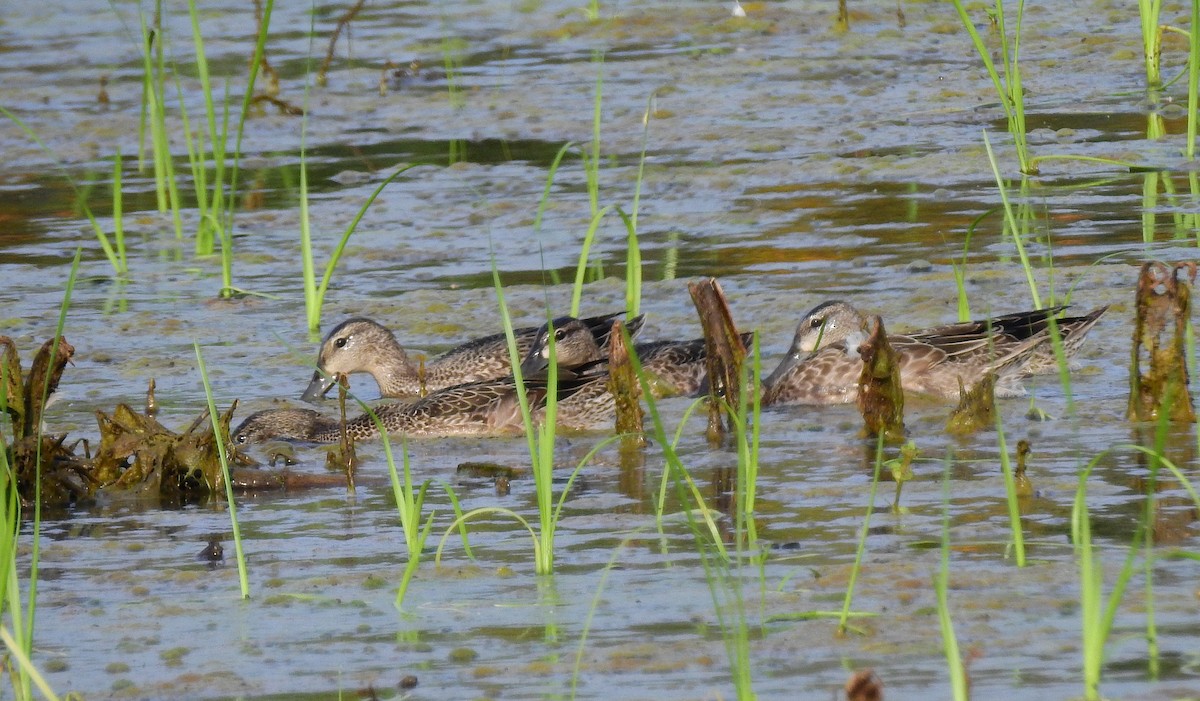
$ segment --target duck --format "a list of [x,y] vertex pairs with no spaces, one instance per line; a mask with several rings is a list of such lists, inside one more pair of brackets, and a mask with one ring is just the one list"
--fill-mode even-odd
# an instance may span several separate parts
[[[1079,350],[1088,331],[1096,324],[1108,307],[1100,307],[1083,316],[1055,318],[1065,307],[1059,306],[973,321],[943,325],[906,334],[889,334],[888,341],[899,356],[902,388],[907,392],[957,400],[961,386],[968,388],[989,372],[996,376],[996,397],[1023,396],[1022,378],[1057,368],[1049,330],[1052,319],[1057,325],[1067,357]],[[868,322],[865,315],[846,301],[834,300],[817,305],[802,318],[785,358],[763,383],[762,405],[849,403],[855,401],[862,362],[857,349],[868,337]]]
[[[342,322],[327,334],[320,347],[312,379],[301,396],[302,401],[315,402],[332,389],[337,374],[369,373],[375,380],[383,398],[410,398],[455,385],[502,378],[511,374],[507,340],[504,332],[476,339],[455,347],[419,365],[413,362],[390,330],[378,322],[367,318],[355,317]],[[528,352],[540,327],[522,327],[514,330],[518,353],[522,358]],[[597,333],[607,333],[613,321],[621,316],[623,312],[582,319],[585,325]]]
[[[634,349],[648,378],[652,392],[656,397],[677,396],[693,396],[701,392],[705,385],[707,368],[705,339],[701,338],[687,341],[660,341],[636,343]],[[522,364],[523,374],[544,373],[549,363],[549,343],[552,328],[555,341],[555,357],[560,368],[570,369],[607,358],[607,340],[589,332],[585,321],[562,317],[540,328]],[[753,333],[746,333],[739,336],[745,348],[751,346]]]
[[[375,408],[374,414],[391,435],[400,434],[410,437],[488,436],[518,434],[524,430],[515,380],[509,377],[465,383],[437,390],[411,403],[391,403]],[[317,443],[334,443],[342,438],[341,422],[313,409],[301,408],[259,410],[247,417],[232,433],[233,443],[241,445],[269,440]],[[578,407],[588,408],[607,393],[607,373],[594,369],[586,369],[558,379],[557,395],[560,405],[577,395],[593,398],[591,402],[579,400]],[[380,435],[379,428],[369,411],[346,421],[346,431],[353,440],[373,439]],[[537,421],[542,420],[548,388],[545,377],[534,377],[525,381],[526,394]],[[581,411],[565,428],[591,428],[593,419],[603,418],[603,412]]]

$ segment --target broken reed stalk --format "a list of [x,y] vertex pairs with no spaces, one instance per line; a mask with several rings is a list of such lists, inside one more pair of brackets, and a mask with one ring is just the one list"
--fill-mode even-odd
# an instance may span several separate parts
[[949,417],[946,428],[947,432],[955,435],[964,436],[995,425],[995,403],[994,399],[995,373],[989,372],[969,389],[964,388],[961,377],[959,381],[960,401]]
[[746,357],[746,349],[732,319],[727,300],[719,283],[714,277],[702,281],[689,283],[689,291],[699,315],[706,346],[706,368],[709,381],[709,418],[707,434],[710,441],[717,442],[724,436],[725,426],[721,419],[721,408],[724,404],[731,423],[736,421],[740,391],[741,370]]
[[[1185,352],[1186,332],[1190,311],[1190,283],[1194,283],[1197,273],[1196,262],[1182,263],[1173,266],[1154,260],[1143,265],[1137,287],[1136,317],[1131,351],[1130,388],[1127,417],[1142,421],[1153,421],[1164,410],[1173,421],[1196,422],[1195,413],[1188,387],[1189,383]],[[1181,278],[1180,271],[1187,271],[1187,278]],[[1143,356],[1148,366],[1143,373]]]
[[609,390],[615,399],[616,411],[615,433],[625,436],[622,441],[622,448],[643,448],[647,442],[644,436],[644,414],[640,402],[640,385],[629,359],[629,348],[626,341],[627,333],[621,320],[615,320],[612,325],[608,346],[609,366]]
[[881,318],[875,315],[870,322],[870,335],[857,349],[864,363],[860,377],[857,405],[864,420],[864,431],[866,436],[882,436],[886,442],[894,443],[903,441],[905,433],[903,418],[904,401],[898,362],[899,357],[887,341],[886,332]]
[[318,85],[325,86],[327,82],[327,72],[332,62],[337,41],[343,30],[348,28],[349,24],[363,7],[366,0],[357,0],[357,2],[339,18],[335,27],[331,35],[329,44],[325,58],[318,72],[317,81]]
[[346,401],[349,387],[348,376],[338,372],[336,379],[339,388],[340,436],[339,448],[327,454],[327,467],[344,472],[349,493],[353,494],[355,490],[354,472],[357,464],[354,442],[347,429]]

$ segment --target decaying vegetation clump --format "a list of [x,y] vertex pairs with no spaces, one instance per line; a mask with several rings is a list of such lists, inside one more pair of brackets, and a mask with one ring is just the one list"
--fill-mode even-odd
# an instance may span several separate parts
[[[153,402],[147,401],[147,412],[139,412],[122,402],[110,413],[96,411],[100,437],[95,453],[85,439],[68,444],[68,435],[44,431],[42,425],[46,407],[76,349],[63,337],[45,341],[25,373],[15,343],[10,337],[0,336],[0,410],[9,417],[8,432],[0,425],[0,447],[9,470],[4,479],[16,488],[24,505],[40,500],[44,506],[63,507],[93,500],[101,491],[120,492],[153,497],[175,503],[199,500],[224,491],[224,479],[215,435],[207,411],[202,412],[180,434],[166,427],[153,416]],[[293,475],[287,471],[271,472],[248,467],[252,462],[229,444],[230,424],[237,402],[217,418],[221,436],[240,467],[231,473],[235,489],[270,489],[324,486],[341,481],[327,476]]]

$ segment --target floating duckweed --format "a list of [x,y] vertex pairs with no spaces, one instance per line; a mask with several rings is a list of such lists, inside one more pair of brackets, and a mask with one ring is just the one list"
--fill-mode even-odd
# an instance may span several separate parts
[[174,666],[182,664],[182,660],[185,655],[189,654],[190,648],[180,646],[167,649],[160,652],[160,658],[169,666]]

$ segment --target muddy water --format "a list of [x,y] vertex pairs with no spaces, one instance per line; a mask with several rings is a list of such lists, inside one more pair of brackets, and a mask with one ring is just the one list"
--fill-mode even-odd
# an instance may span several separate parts
[[[242,183],[248,199],[236,218],[234,284],[257,295],[221,302],[218,261],[192,255],[195,210],[184,211],[185,241],[154,207],[153,183],[136,162],[141,71],[135,7],[49,1],[7,10],[0,25],[0,101],[41,137],[53,159],[10,122],[0,122],[5,167],[0,176],[0,330],[30,348],[52,331],[73,251],[85,251],[65,330],[78,352],[50,415],[51,430],[95,436],[93,411],[135,401],[152,376],[168,423],[185,424],[204,402],[191,344],[200,340],[220,402],[240,398],[243,412],[294,402],[310,373],[297,252],[299,134],[305,129],[313,226],[322,260],[377,183],[403,163],[430,162],[390,186],[364,219],[334,277],[324,314],[327,326],[353,313],[379,318],[409,347],[431,353],[499,326],[490,268],[494,257],[519,322],[563,311],[589,210],[584,173],[574,155],[558,170],[540,232],[532,227],[549,167],[561,144],[590,140],[597,74],[603,77],[600,203],[631,211],[648,100],[654,93],[639,214],[649,338],[697,334],[685,280],[720,275],[740,323],[761,331],[768,369],[784,349],[799,315],[822,299],[842,296],[884,315],[897,330],[954,319],[953,267],[973,220],[1000,204],[981,138],[987,129],[1007,175],[1017,170],[992,91],[950,7],[929,3],[856,7],[849,33],[836,33],[827,7],[747,3],[748,19],[733,19],[724,4],[602,4],[603,21],[590,25],[573,3],[369,3],[338,47],[326,87],[308,92],[308,120],[259,109],[247,125]],[[393,697],[403,676],[416,675],[416,698],[564,696],[578,668],[577,695],[588,698],[728,698],[733,690],[718,617],[691,534],[677,515],[657,531],[652,510],[664,468],[654,448],[636,468],[606,450],[584,469],[564,508],[555,578],[534,577],[528,535],[509,518],[488,516],[472,524],[473,560],[450,538],[440,568],[424,563],[400,613],[391,604],[406,557],[380,450],[364,445],[357,491],[243,495],[239,502],[253,597],[239,601],[236,567],[196,559],[212,537],[232,553],[227,512],[217,503],[172,508],[112,497],[45,522],[35,656],[54,688],[95,698],[322,697],[369,688]],[[1000,403],[1009,446],[1027,437],[1036,490],[1022,515],[1032,564],[1019,570],[1006,555],[1007,520],[994,431],[959,440],[943,435],[944,407],[910,401],[909,427],[923,454],[894,514],[889,483],[880,489],[854,605],[863,634],[837,638],[829,620],[792,620],[798,613],[839,609],[867,501],[871,473],[850,407],[767,412],[762,423],[759,529],[770,550],[761,582],[754,567],[741,573],[756,691],[765,698],[830,698],[852,668],[874,667],[896,699],[948,695],[932,585],[944,507],[952,519],[951,606],[976,698],[1063,698],[1081,692],[1078,573],[1068,536],[1078,469],[1104,449],[1140,439],[1123,416],[1135,268],[1148,254],[1173,260],[1193,257],[1196,232],[1177,227],[1173,215],[1195,207],[1192,198],[1145,200],[1146,174],[1089,163],[1050,161],[1018,201],[1028,205],[1028,242],[1043,297],[1112,307],[1081,354],[1070,407],[1055,377],[1030,383],[1032,401],[1055,419],[1029,421],[1029,400]],[[1176,105],[1158,105],[1171,136],[1148,142],[1138,23],[1124,4],[1087,2],[1031,8],[1022,47],[1033,152],[1111,157],[1164,168],[1179,165],[1183,123]],[[1160,657],[1157,681],[1148,672],[1141,578],[1118,613],[1102,687],[1111,698],[1157,698],[1197,687],[1196,563],[1163,557],[1153,563]],[[415,477],[452,485],[465,508],[502,506],[531,519],[536,510],[532,480],[517,477],[502,497],[489,479],[455,474],[462,461],[527,462],[523,440],[424,440],[409,445]],[[1089,497],[1107,585],[1115,581],[1142,508],[1143,461],[1119,450],[1096,466]],[[300,105],[341,6],[286,5],[275,8],[269,51],[285,101]],[[1013,247],[992,213],[970,238],[967,292],[977,316],[1033,305]],[[122,152],[131,279],[115,284],[62,173],[91,187],[87,201],[110,228],[112,157]],[[244,3],[208,4],[201,18],[212,72],[238,93],[255,21]],[[623,307],[624,230],[613,216],[601,226],[583,309],[597,314]],[[1163,483],[1155,526],[1161,553],[1196,550],[1195,513],[1181,487]],[[679,451],[713,504],[733,452],[708,448],[695,421],[685,429]],[[192,122],[202,114],[187,15],[178,11],[163,20]],[[1183,428],[1172,440],[1172,457],[1194,475],[1196,437]],[[600,438],[564,439],[558,460],[573,466]],[[424,64],[418,76],[379,83],[385,62]],[[434,488],[435,540],[450,523],[448,499]],[[322,473],[324,453],[304,448],[294,470]],[[176,104],[171,104],[177,168],[187,170]],[[1168,75],[1183,67],[1179,44],[1167,38]],[[671,428],[684,417],[686,400],[664,403]],[[98,102],[99,76],[108,75],[108,104]],[[949,501],[941,491],[949,454]]]

